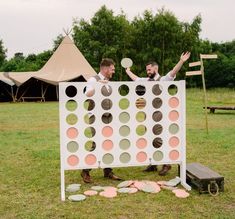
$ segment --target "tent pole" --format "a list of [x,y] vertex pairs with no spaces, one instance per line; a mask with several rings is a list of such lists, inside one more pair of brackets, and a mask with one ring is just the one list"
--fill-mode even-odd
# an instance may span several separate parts
[[56,90],[57,102],[59,98],[58,89],[58,85],[56,85]]
[[17,94],[18,96],[19,87],[17,87],[15,95],[14,100],[17,101]]
[[45,99],[43,89],[43,82],[41,80],[41,97],[43,102],[45,102]]
[[14,97],[14,93],[13,86],[11,86],[11,95],[13,102],[16,102]]
[[28,91],[29,87],[27,87],[27,88],[20,97],[19,100],[23,97],[26,92]]
[[[43,89],[42,89],[42,96],[45,103],[45,95],[49,86],[49,84],[47,84],[47,86],[46,86],[45,90],[43,91]],[[43,87],[43,84],[42,84],[42,87]],[[43,82],[42,82],[43,83]]]

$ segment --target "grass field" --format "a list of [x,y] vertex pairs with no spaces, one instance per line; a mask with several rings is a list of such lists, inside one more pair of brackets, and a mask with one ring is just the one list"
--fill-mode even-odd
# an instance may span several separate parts
[[[121,194],[111,200],[98,196],[88,198],[82,202],[71,202],[67,200],[63,203],[60,199],[60,175],[58,102],[38,103],[0,103],[0,218],[71,218],[116,218],[121,219],[138,218],[142,219],[163,218],[235,218],[235,111],[218,111],[214,114],[208,114],[209,128],[209,134],[206,134],[205,127],[202,90],[196,89],[188,89],[187,94],[187,162],[199,162],[211,168],[225,177],[225,191],[214,198],[208,194],[199,195],[196,190],[192,190],[188,199],[177,199],[171,191],[164,190],[157,194],[149,194],[140,192],[131,195]],[[123,176],[127,179],[150,180],[168,180],[174,178],[177,174],[177,167],[173,165],[173,168],[167,176],[161,177],[156,173],[142,173],[143,167],[117,168],[113,171],[118,175]],[[220,105],[235,106],[235,90],[224,89],[208,90],[208,102],[212,105]],[[66,184],[75,183],[82,183],[81,192],[91,187],[82,182],[79,171],[66,171]],[[98,169],[91,172],[93,178],[96,184],[103,185],[116,185],[119,183],[102,178],[102,170]]]

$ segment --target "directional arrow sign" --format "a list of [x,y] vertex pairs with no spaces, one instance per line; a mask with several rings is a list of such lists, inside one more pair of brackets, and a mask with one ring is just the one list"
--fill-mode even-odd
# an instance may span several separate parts
[[186,76],[200,75],[202,74],[201,71],[188,71],[190,72],[186,72]]
[[199,61],[197,62],[195,62],[189,63],[189,67],[200,66],[201,64],[201,62]]
[[213,55],[205,54],[200,54],[200,57],[203,59],[217,59],[218,58],[217,54],[211,54]]

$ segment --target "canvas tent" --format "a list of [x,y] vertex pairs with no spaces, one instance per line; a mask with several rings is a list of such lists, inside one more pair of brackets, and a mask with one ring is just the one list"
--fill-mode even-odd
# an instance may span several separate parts
[[14,102],[14,91],[16,90],[16,86],[14,82],[10,79],[7,76],[7,75],[1,72],[0,73],[0,101],[9,101],[13,100]]
[[71,39],[66,35],[63,40],[57,49],[50,58],[47,62],[39,71],[31,72],[8,72],[7,74],[9,78],[15,83],[18,88],[17,90],[17,94],[15,94],[15,99],[19,100],[23,100],[27,98],[40,98],[43,100],[51,100],[58,99],[58,86],[59,82],[70,81],[85,81],[92,76],[96,75],[96,73],[82,54]]

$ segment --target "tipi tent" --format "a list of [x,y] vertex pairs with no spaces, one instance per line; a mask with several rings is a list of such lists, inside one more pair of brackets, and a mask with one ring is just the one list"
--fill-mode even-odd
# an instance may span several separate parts
[[22,73],[11,72],[7,73],[8,77],[18,86],[16,99],[20,100],[28,98],[41,98],[45,101],[45,98],[49,100],[57,98],[58,100],[58,86],[59,82],[70,81],[84,81],[93,76],[97,74],[82,54],[71,39],[67,35],[65,37],[57,49],[50,58],[47,62],[39,71],[33,72],[20,72]]
[[82,54],[74,44],[71,39],[67,36],[66,36],[62,42],[53,55],[44,66],[40,69],[35,77],[36,78],[38,79],[54,85],[58,85],[59,82],[64,81],[70,81],[79,77],[80,76],[84,77],[85,80],[96,74],[94,70],[90,65]]

